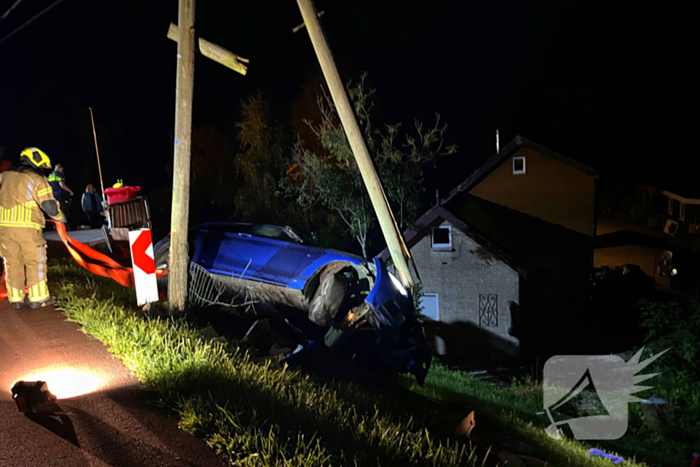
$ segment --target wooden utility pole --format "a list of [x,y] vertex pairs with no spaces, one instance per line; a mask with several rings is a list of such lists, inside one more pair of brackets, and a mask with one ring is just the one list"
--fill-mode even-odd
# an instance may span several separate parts
[[[194,18],[195,0],[179,0],[179,27],[171,23],[166,37],[178,42],[177,55],[178,60],[176,88],[176,110],[175,127],[173,189],[171,224],[170,262],[169,281],[169,301],[171,309],[183,309],[186,303],[188,279],[188,231],[189,209],[192,112],[194,74],[194,54],[196,49],[194,38]],[[204,56],[243,75],[247,73],[246,64],[250,61],[202,38],[198,40],[199,49]]]
[[169,303],[171,309],[184,309],[186,301],[188,280],[188,229],[189,207],[192,109],[194,68],[194,22],[195,0],[179,0],[177,63],[175,131],[171,228],[169,285]]
[[371,159],[337,69],[311,0],[297,0],[300,9],[308,32],[345,132],[367,189],[378,219],[390,253],[401,281],[408,290],[413,289],[414,283],[406,259],[410,254],[387,201],[384,191]]

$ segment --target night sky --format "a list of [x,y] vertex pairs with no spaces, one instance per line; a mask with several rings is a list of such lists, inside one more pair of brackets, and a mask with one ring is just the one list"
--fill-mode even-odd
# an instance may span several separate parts
[[[624,2],[500,0],[410,2],[389,0],[318,0],[315,7],[326,12],[321,20],[344,81],[358,78],[362,71],[369,71],[369,84],[377,90],[375,105],[378,122],[412,124],[414,117],[429,122],[437,111],[449,125],[446,140],[460,145],[459,154],[442,159],[430,182],[445,194],[495,151],[495,130],[500,129],[502,146],[517,134],[611,174],[646,175],[676,170],[688,154],[683,142],[692,137],[678,108],[693,95],[684,87],[690,62],[680,49],[686,44],[667,28],[668,19],[682,14]],[[0,144],[14,163],[24,146],[38,146],[63,165],[75,192],[82,192],[87,181],[98,182],[88,106],[94,109],[106,186],[123,177],[126,184],[141,185],[147,192],[170,183],[165,167],[172,162],[171,140],[174,124],[176,44],[165,37],[170,22],[177,22],[177,0],[65,0],[0,45]],[[277,115],[291,123],[291,106],[320,71],[307,33],[291,31],[302,21],[295,0],[259,1],[209,0],[196,4],[196,33],[250,60],[248,75],[244,77],[199,55],[195,64],[194,126],[212,126],[235,138],[234,124],[240,100],[259,90],[269,97]],[[1,39],[54,1],[49,0],[24,0],[0,25]],[[0,15],[16,1],[1,0]]]

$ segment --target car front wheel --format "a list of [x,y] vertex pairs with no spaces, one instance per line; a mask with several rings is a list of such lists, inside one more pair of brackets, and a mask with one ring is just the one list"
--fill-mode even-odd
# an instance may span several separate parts
[[320,284],[309,306],[309,319],[316,324],[327,327],[332,325],[333,321],[343,302],[345,297],[345,283],[339,278],[340,274],[331,273],[327,273],[322,279]]

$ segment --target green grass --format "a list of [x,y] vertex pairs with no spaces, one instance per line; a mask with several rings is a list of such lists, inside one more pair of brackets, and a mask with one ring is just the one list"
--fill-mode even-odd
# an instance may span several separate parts
[[537,414],[543,410],[541,399],[516,395],[514,391],[497,387],[492,384],[480,380],[470,374],[453,370],[436,363],[431,368],[424,387],[420,387],[409,378],[402,378],[402,385],[418,394],[455,404],[481,408],[484,415],[488,414],[491,423],[510,426],[512,433],[542,451],[550,454],[545,458],[556,465],[565,465],[572,454],[583,455],[592,447],[625,457],[625,465],[684,466],[689,465],[692,452],[691,446],[675,440],[666,438],[646,427],[639,404],[630,404],[630,426],[627,433],[620,439],[607,441],[583,443],[570,440],[554,440],[545,434],[544,428],[550,423],[545,414]]
[[165,405],[174,409],[181,415],[181,428],[206,439],[209,445],[236,465],[251,466],[315,466],[338,465],[361,466],[435,466],[478,465],[476,449],[468,445],[454,442],[424,427],[436,424],[430,411],[417,406],[410,416],[403,400],[394,400],[390,393],[370,393],[352,384],[322,383],[285,367],[250,363],[246,355],[221,343],[208,342],[185,319],[160,316],[157,309],[150,318],[129,303],[134,303],[132,292],[112,285],[108,280],[90,277],[75,266],[62,264],[51,268],[52,287],[62,309],[70,320],[81,323],[83,331],[101,340],[139,379],[148,390],[156,391]]
[[[281,366],[253,363],[238,349],[224,343],[205,340],[197,328],[184,317],[170,317],[162,304],[145,313],[136,307],[133,292],[103,278],[96,278],[73,264],[63,262],[51,265],[49,277],[61,308],[70,320],[82,323],[81,330],[101,340],[139,379],[147,390],[156,392],[162,403],[180,414],[180,427],[203,439],[218,453],[226,457],[235,466],[470,466],[497,465],[495,453],[488,453],[490,436],[508,434],[534,447],[534,456],[557,466],[610,466],[609,460],[585,457],[588,447],[576,441],[549,439],[538,423],[533,423],[527,416],[537,409],[535,402],[524,403],[513,394],[498,390],[468,375],[437,366],[430,373],[425,387],[419,388],[411,378],[399,378],[402,387],[365,388],[353,383],[329,382]],[[472,408],[476,410],[477,426],[470,441],[460,442],[453,439],[454,427]],[[641,466],[645,464],[626,462],[630,466]]]

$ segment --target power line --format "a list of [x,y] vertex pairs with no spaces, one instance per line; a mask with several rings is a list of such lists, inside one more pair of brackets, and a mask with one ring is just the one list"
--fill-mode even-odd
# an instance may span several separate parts
[[[47,8],[43,10],[32,18],[16,29],[11,33],[0,40],[0,44],[11,37],[25,27],[45,13],[64,0],[57,0]],[[18,1],[10,9],[10,10],[20,2]],[[9,9],[8,12],[9,14]]]
[[16,0],[16,2],[0,17],[0,21],[5,19],[15,7],[19,5],[19,2],[20,4],[22,0]]

